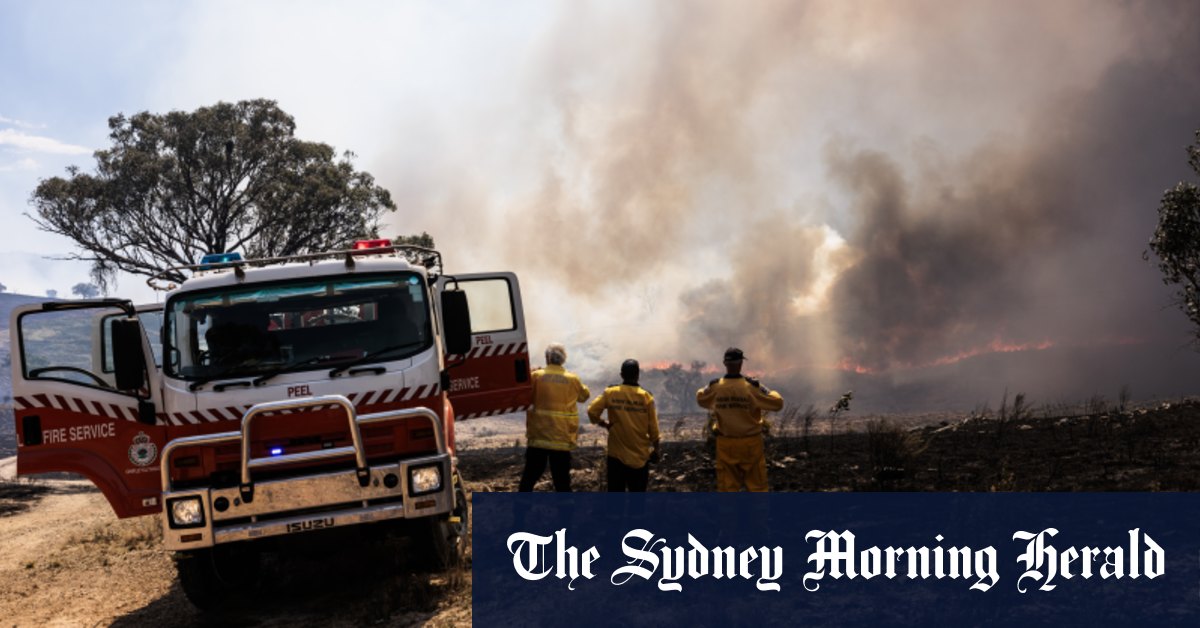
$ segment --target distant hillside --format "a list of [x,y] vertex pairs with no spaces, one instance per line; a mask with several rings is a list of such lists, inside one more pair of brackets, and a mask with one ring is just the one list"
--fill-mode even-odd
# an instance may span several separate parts
[[0,293],[0,329],[8,329],[10,318],[12,310],[22,305],[33,303],[38,303],[51,300],[43,296],[42,297],[26,295],[5,293]]
[[40,303],[49,300],[45,297],[5,293],[0,293],[0,404],[6,404],[11,398],[10,343],[10,335],[8,329],[12,311],[22,305],[33,303]]
[[16,454],[16,444],[15,425],[13,411],[10,405],[0,403],[0,458],[10,456]]

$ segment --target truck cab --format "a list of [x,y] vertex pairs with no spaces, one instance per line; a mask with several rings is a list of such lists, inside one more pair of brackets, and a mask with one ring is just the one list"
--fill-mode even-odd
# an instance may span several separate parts
[[12,316],[12,369],[19,475],[64,471],[82,474],[98,486],[119,517],[159,514],[166,548],[180,552],[180,576],[186,592],[200,606],[220,598],[213,581],[228,581],[217,560],[263,540],[316,530],[395,520],[423,520],[434,530],[429,539],[449,561],[462,549],[467,503],[455,459],[454,421],[526,409],[530,401],[529,362],[518,281],[511,273],[445,276],[438,252],[370,240],[351,250],[270,260],[243,260],[227,253],[186,269],[193,275],[167,293],[163,305],[134,307],[129,301],[108,299],[36,304],[17,309]]

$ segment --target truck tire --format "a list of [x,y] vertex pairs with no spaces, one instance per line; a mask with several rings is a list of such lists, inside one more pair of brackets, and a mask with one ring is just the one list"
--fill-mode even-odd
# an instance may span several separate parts
[[425,518],[419,521],[411,545],[417,568],[430,571],[444,571],[462,564],[469,538],[468,524],[469,520],[469,504],[460,478],[456,472],[454,476],[454,496],[455,504],[451,512],[446,515]]
[[181,587],[186,596],[193,605],[203,611],[212,611],[224,608],[236,608],[249,600],[258,585],[260,569],[260,552],[255,548],[234,544],[212,547],[178,554],[175,561]]

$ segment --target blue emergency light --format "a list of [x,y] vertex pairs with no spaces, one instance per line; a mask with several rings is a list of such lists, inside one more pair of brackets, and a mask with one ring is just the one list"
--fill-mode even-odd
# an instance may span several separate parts
[[200,270],[210,270],[220,265],[235,263],[243,261],[241,254],[237,252],[228,252],[226,253],[215,253],[204,255],[200,261]]

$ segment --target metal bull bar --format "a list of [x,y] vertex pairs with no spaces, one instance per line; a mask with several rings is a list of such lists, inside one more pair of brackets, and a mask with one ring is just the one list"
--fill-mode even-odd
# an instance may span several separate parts
[[[244,502],[253,502],[253,483],[251,474],[253,470],[296,463],[329,459],[351,455],[355,456],[356,472],[360,486],[366,486],[370,479],[370,470],[362,440],[360,426],[400,419],[422,417],[428,419],[433,429],[438,453],[446,453],[445,438],[440,418],[434,411],[424,407],[402,409],[357,416],[354,406],[344,395],[326,395],[302,399],[261,403],[253,406],[243,415],[240,431],[234,431],[178,438],[170,441],[164,448],[161,457],[162,493],[171,493],[170,462],[175,451],[181,447],[222,445],[241,442],[241,477],[240,492]],[[251,458],[250,429],[254,420],[267,413],[316,408],[331,405],[340,407],[346,414],[352,442],[350,446],[260,458]]]

